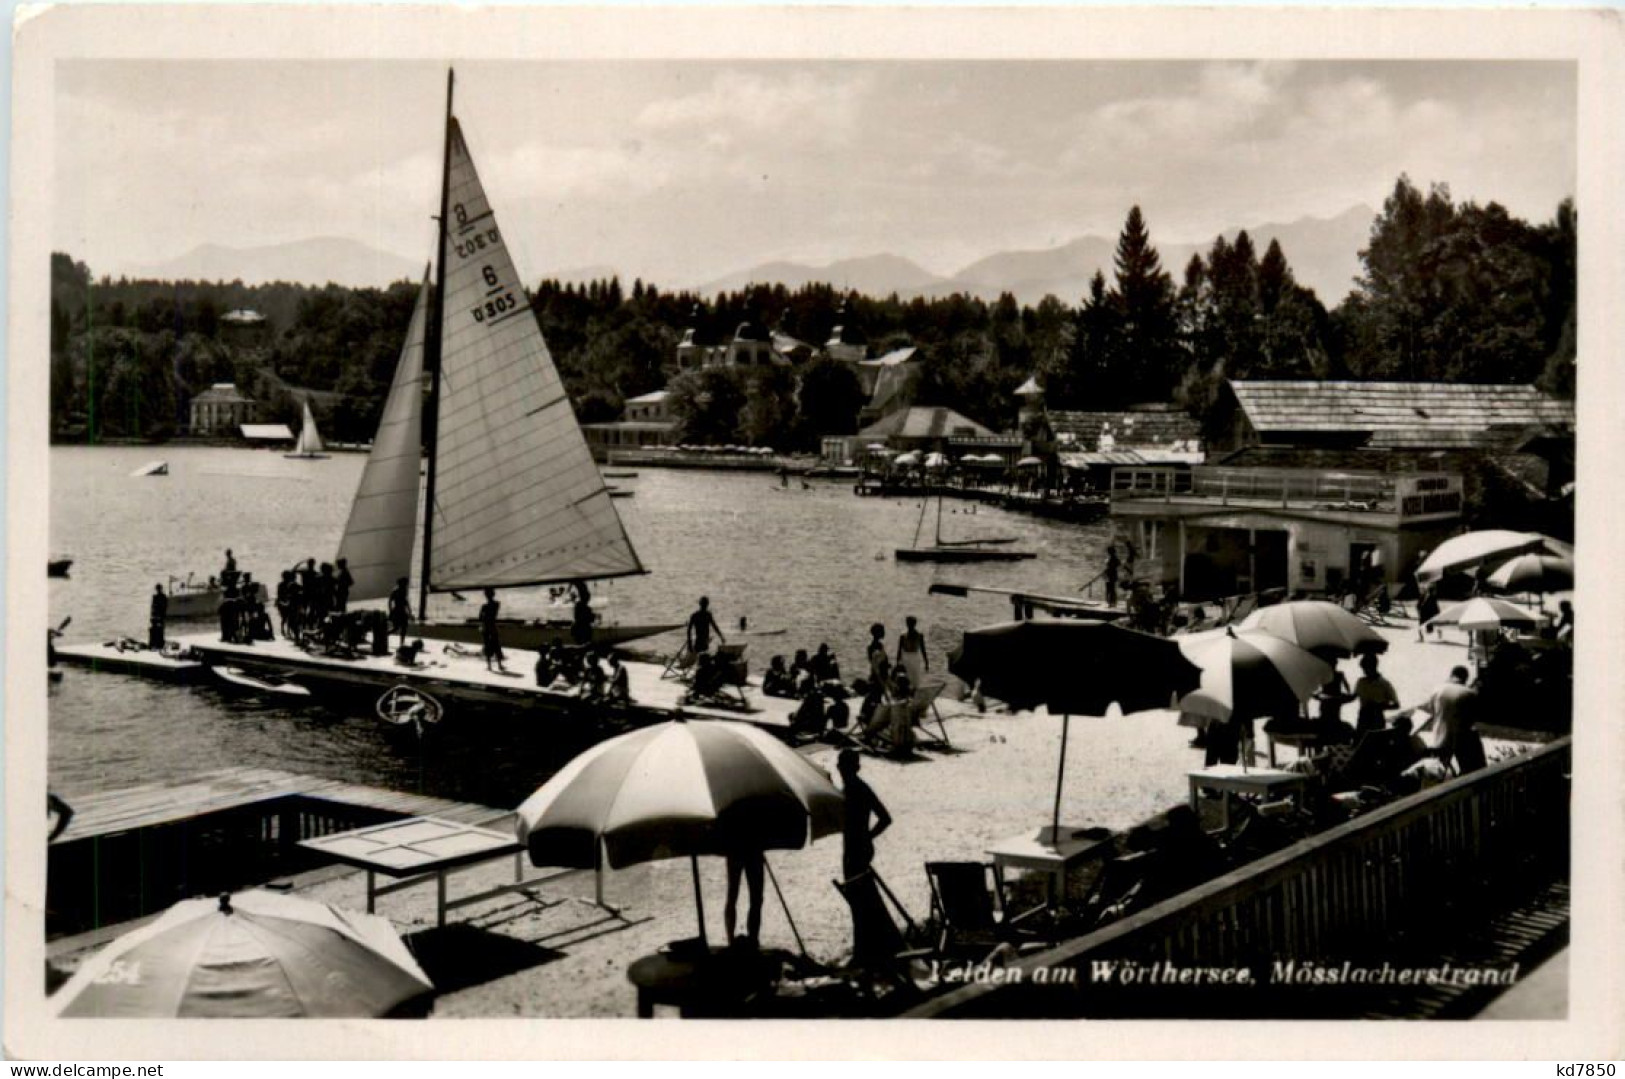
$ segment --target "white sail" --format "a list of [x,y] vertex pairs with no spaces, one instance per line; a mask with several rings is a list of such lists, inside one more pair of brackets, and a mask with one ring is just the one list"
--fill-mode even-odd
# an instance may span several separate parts
[[302,456],[313,456],[321,453],[324,447],[318,431],[308,399],[303,404],[303,425],[295,452]]
[[582,434],[455,120],[451,120],[444,304],[437,423],[430,587],[437,591],[509,586],[635,574],[643,571]]
[[410,577],[416,534],[420,483],[423,400],[423,361],[431,286],[426,278],[420,292],[371,451],[361,477],[337,557],[345,558],[354,580],[349,596],[357,600],[386,597],[401,577]]

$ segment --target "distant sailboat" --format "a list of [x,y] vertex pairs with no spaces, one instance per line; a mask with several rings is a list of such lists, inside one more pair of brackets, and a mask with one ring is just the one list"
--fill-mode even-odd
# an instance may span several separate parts
[[308,400],[303,404],[303,425],[294,452],[283,455],[291,459],[323,459],[329,456],[322,452],[324,447],[319,434]]
[[921,516],[916,528],[913,547],[895,549],[894,555],[897,561],[914,561],[960,563],[1025,560],[1035,558],[1036,553],[1002,546],[1014,542],[1015,537],[1006,537],[947,541],[942,538],[941,522],[942,514],[942,497],[938,494],[935,541],[933,546],[922,547],[918,545],[920,532],[930,499],[922,503]]
[[[612,495],[587,447],[451,108],[449,84],[439,252],[438,289],[425,280],[340,549],[354,578],[351,600],[383,598],[410,572],[414,545],[420,553],[417,636],[477,642],[478,626],[471,623],[434,624],[427,621],[428,592],[464,592],[610,578],[646,572],[611,501]],[[504,623],[500,636],[509,647],[535,647],[544,641],[570,638],[569,622]],[[667,631],[675,625],[594,627],[594,642],[609,643]],[[419,445],[428,450],[423,513],[419,513]],[[426,408],[422,387],[425,375],[429,384]]]

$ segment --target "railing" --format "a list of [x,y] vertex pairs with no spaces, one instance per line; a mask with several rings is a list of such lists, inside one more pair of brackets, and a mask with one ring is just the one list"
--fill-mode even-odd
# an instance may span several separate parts
[[[1567,875],[1572,736],[1404,799],[1299,843],[1086,936],[1016,963],[1001,984],[970,985],[934,998],[909,1013],[912,1017],[1076,1017],[1105,1014],[1122,1007],[1122,987],[1092,982],[1093,964],[1105,960],[1219,969],[1249,968],[1260,981],[1279,963],[1312,964],[1373,957],[1421,923],[1435,922],[1533,883]],[[1236,998],[1234,986],[1218,990]]]
[[1223,504],[1313,505],[1320,508],[1393,512],[1397,507],[1394,479],[1386,474],[1207,467],[1188,470],[1117,467],[1112,474],[1112,499],[1217,499]]

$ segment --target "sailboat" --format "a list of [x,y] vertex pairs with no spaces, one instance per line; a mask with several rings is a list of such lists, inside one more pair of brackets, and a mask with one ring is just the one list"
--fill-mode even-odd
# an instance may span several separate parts
[[[480,640],[476,621],[433,623],[428,618],[428,595],[598,580],[645,573],[585,441],[451,107],[454,76],[449,75],[439,231],[434,282],[425,274],[397,369],[339,549],[353,576],[351,600],[384,598],[411,572],[414,548],[418,549],[418,621],[408,631],[416,636],[467,642]],[[499,636],[507,647],[533,648],[572,636],[567,619],[502,623]],[[593,643],[606,644],[667,632],[678,624],[594,626]],[[422,506],[420,514],[420,455],[426,450]]]
[[322,452],[324,448],[308,399],[303,405],[303,425],[294,451],[283,456],[292,459],[325,459],[328,455]]
[[951,541],[942,539],[942,495],[936,497],[937,510],[934,545],[923,547],[919,545],[920,532],[931,499],[922,502],[921,515],[916,527],[913,546],[895,549],[896,561],[960,563],[1006,561],[1015,561],[1035,558],[1037,553],[1003,546],[1014,542],[1014,537],[957,540]]

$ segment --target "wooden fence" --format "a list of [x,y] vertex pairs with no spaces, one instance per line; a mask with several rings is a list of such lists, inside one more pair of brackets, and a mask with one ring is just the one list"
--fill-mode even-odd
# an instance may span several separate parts
[[[1316,994],[1290,981],[1265,989],[1286,963],[1290,973],[1337,971],[1345,961],[1367,967],[1426,955],[1429,934],[1505,905],[1522,892],[1568,875],[1571,737],[1564,739],[1413,795],[1299,843],[1084,937],[1014,963],[1000,983],[976,982],[931,999],[907,1014],[913,1017],[1071,1017],[1172,1014],[1197,1015],[1309,1014]],[[1166,982],[1183,970],[1235,971],[1247,969],[1257,991]],[[1124,990],[1124,971],[1148,972],[1143,986]]]

